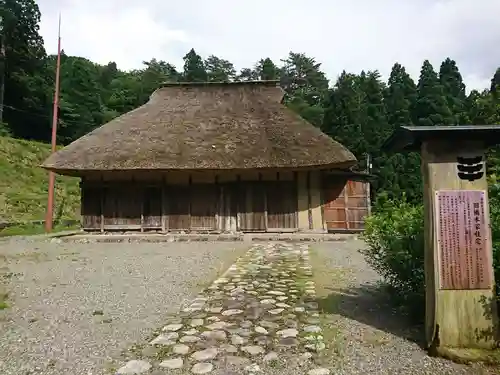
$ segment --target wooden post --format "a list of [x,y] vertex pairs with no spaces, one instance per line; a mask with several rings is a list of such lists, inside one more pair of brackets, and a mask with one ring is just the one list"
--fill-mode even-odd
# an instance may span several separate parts
[[[266,233],[268,230],[268,199],[266,186],[263,187],[264,193],[264,223]],[[258,176],[258,180],[261,187],[262,189],[263,182],[263,178],[262,173],[259,173]],[[278,175],[278,180],[279,178],[279,172]],[[275,182],[273,181],[272,181],[271,184]]]
[[349,180],[345,180],[344,185],[344,190],[343,188],[344,196],[344,203],[345,221],[345,225],[347,230],[351,229],[350,228],[349,218],[348,193],[348,188]]
[[166,187],[166,180],[165,175],[163,175],[161,181],[161,215],[162,233],[166,234],[168,224],[167,221],[167,212],[166,208],[167,206],[166,202],[167,198]]
[[[241,226],[242,226],[241,219],[241,213],[242,207],[240,207],[241,205],[241,194],[242,196],[241,189],[241,177],[238,173],[236,180],[236,189],[237,198],[236,203],[237,201],[236,208],[237,212],[235,213],[237,214],[236,219],[236,225],[237,229],[235,229],[239,232],[242,231]],[[245,193],[246,195],[246,190]]]
[[219,179],[218,175],[215,175],[214,179],[215,189],[215,198],[217,201],[215,213],[215,231],[219,233],[221,233],[221,227],[219,224],[219,213],[221,201],[221,195],[220,190],[221,192],[221,187],[219,184]]
[[426,308],[425,330],[428,348],[434,353],[449,356],[460,355],[468,349],[494,349],[498,336],[498,316],[494,288],[495,284],[493,275],[491,230],[489,222],[488,191],[485,167],[485,148],[500,139],[500,126],[456,126],[444,127],[401,127],[386,143],[385,148],[413,151],[416,147],[421,149],[424,190],[424,213]]
[[311,230],[313,229],[313,221],[311,207],[311,200],[312,202],[311,195],[311,173],[309,170],[307,173],[307,178],[306,183],[308,198],[308,206],[307,204],[308,210],[308,229]]
[[100,231],[102,233],[104,233],[104,221],[105,217],[104,213],[105,207],[105,199],[109,199],[109,195],[107,191],[107,188],[104,183],[104,179],[102,173],[99,180],[100,182],[100,193],[101,191],[100,198],[100,218],[101,216]]

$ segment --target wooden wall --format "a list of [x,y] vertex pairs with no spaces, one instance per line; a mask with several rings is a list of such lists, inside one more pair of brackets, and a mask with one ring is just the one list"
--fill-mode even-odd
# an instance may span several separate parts
[[84,229],[89,231],[132,230],[168,232],[237,232],[275,232],[294,231],[298,230],[297,209],[297,173],[280,173],[258,174],[253,175],[217,176],[204,174],[188,175],[171,175],[166,179],[135,179],[111,178],[107,176],[82,179],[82,224]]
[[324,200],[323,211],[324,219],[326,223],[327,230],[331,232],[352,231],[360,231],[364,230],[365,217],[370,213],[369,182],[348,179],[338,176],[328,176],[323,179],[323,194]]

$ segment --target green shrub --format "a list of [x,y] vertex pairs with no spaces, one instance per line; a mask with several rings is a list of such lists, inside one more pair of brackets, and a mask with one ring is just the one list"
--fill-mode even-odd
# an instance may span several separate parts
[[[414,318],[422,320],[424,316],[425,299],[424,268],[424,222],[423,205],[413,205],[403,200],[390,200],[381,195],[377,200],[374,212],[367,220],[364,237],[368,247],[363,252],[367,261],[382,277],[385,283],[390,290],[395,302],[408,310]],[[495,278],[497,285],[497,293],[500,289],[500,185],[493,175],[490,185],[490,211],[493,245],[493,258]]]
[[367,220],[364,238],[368,246],[363,252],[367,261],[382,277],[396,302],[403,307],[408,308],[408,312],[414,313],[416,317],[420,316],[424,311],[423,305],[424,301],[424,265],[423,206],[412,205],[404,200],[398,201],[389,200],[382,197],[377,203],[374,213]]

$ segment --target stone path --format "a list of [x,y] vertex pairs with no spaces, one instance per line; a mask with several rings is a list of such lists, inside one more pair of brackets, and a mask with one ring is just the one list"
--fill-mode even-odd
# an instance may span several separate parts
[[220,277],[201,293],[175,317],[170,318],[167,323],[147,345],[140,348],[116,374],[164,374],[174,369],[183,373],[206,374],[229,368],[248,373],[256,373],[268,368],[275,368],[284,364],[287,368],[292,365],[298,366],[304,374],[330,374],[329,369],[315,368],[312,360],[325,346],[322,335],[315,290],[310,263],[308,245],[281,243],[265,243],[255,245]]

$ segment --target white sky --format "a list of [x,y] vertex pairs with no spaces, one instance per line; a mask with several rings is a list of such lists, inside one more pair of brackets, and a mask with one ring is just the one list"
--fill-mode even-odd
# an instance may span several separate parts
[[147,0],[37,0],[42,14],[41,32],[48,53],[55,53],[57,46],[57,17],[62,12],[62,46],[67,54],[82,56],[99,63],[116,62],[121,69],[141,68],[142,62],[154,57],[172,63],[181,69],[183,57],[191,47],[204,57],[213,54],[233,62],[238,70],[244,67],[251,67],[259,58],[270,57],[277,63],[291,51],[302,52],[322,63],[322,69],[333,82],[343,69],[356,73],[377,68],[386,79],[395,61],[404,65],[416,80],[423,60],[429,58],[437,71],[442,60],[448,56],[456,60],[469,90],[489,87],[489,82],[500,62],[500,0],[494,0],[281,0],[185,0],[181,1]]

